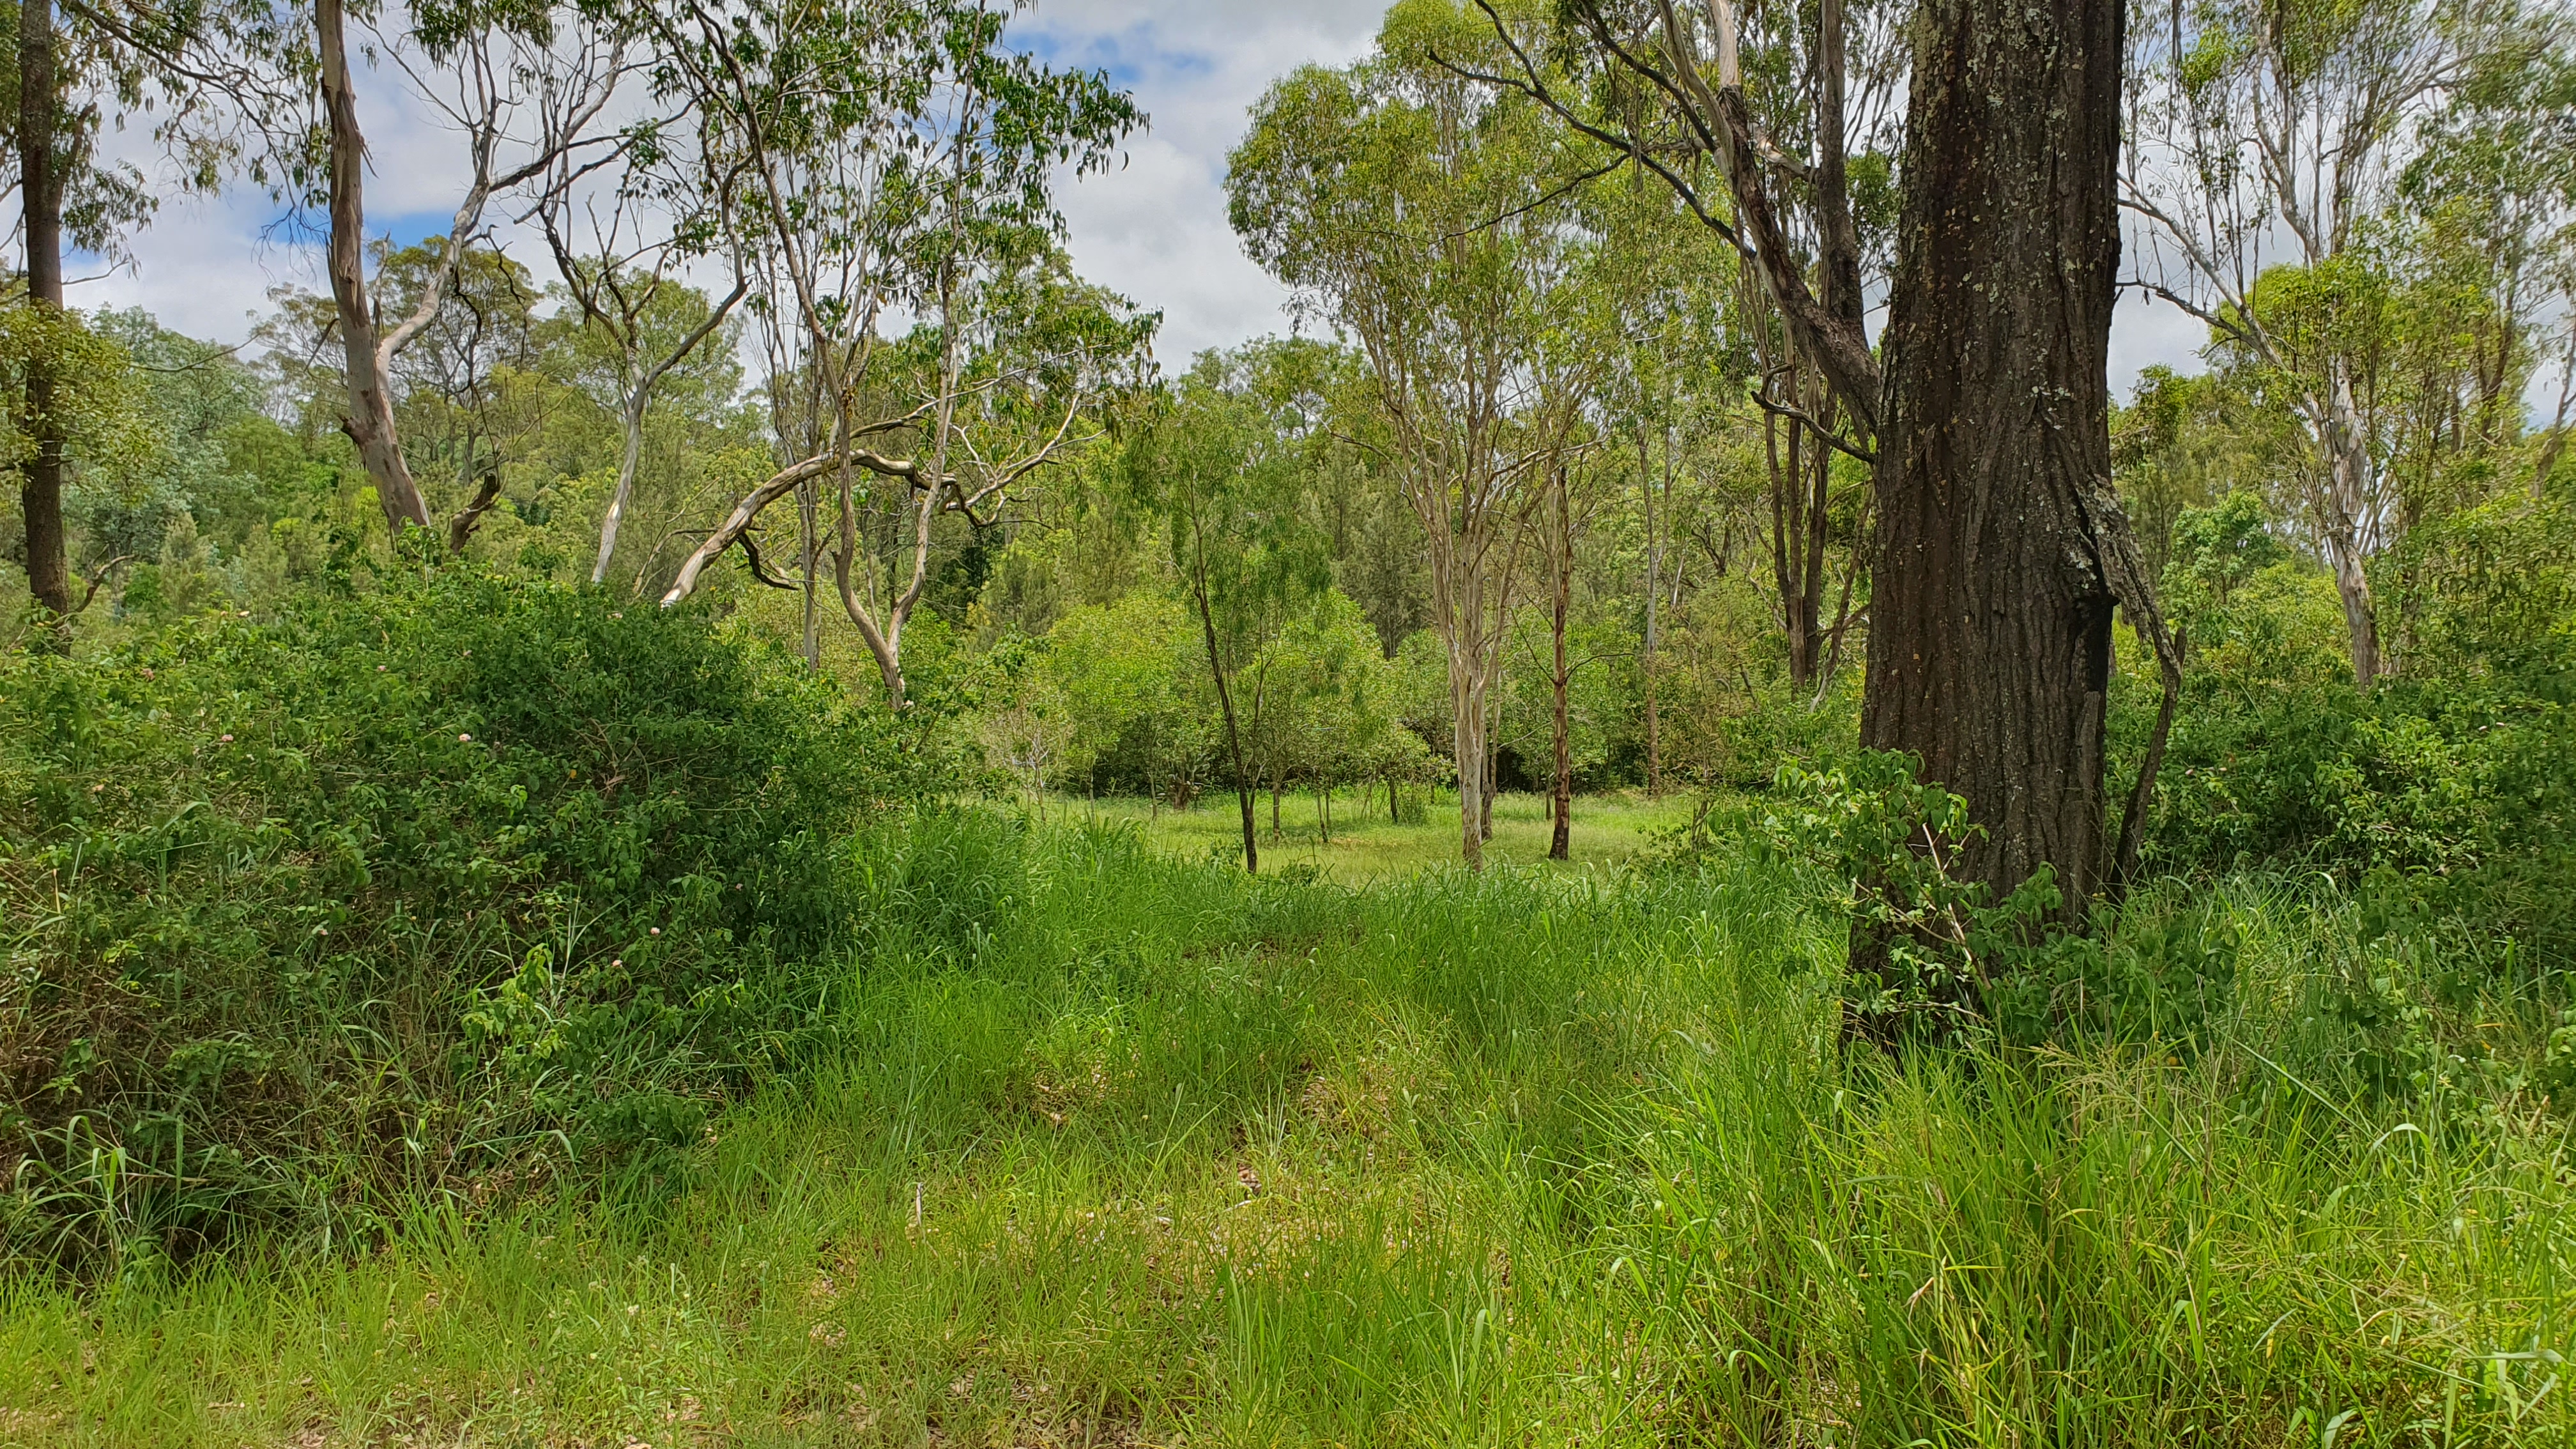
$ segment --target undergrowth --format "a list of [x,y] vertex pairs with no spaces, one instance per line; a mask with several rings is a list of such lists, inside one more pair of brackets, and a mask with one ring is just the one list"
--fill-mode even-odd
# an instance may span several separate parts
[[98,1275],[189,1256],[247,1233],[361,1243],[422,1194],[504,1198],[572,1170],[645,1160],[695,1139],[708,1109],[759,1080],[814,1029],[816,998],[891,883],[852,857],[856,833],[937,779],[913,732],[691,610],[619,609],[604,595],[456,572],[353,595],[306,598],[272,619],[220,616],[183,623],[98,658],[0,654],[0,951],[0,1260]]
[[715,1116],[659,1170],[612,1177],[601,1195],[486,1208],[427,1197],[381,1250],[355,1259],[219,1254],[85,1290],[22,1275],[0,1301],[0,1440],[49,1444],[2174,1444],[2555,1444],[2576,1430],[2561,1376],[2576,1246],[2564,1100],[2563,984],[2476,957],[2310,877],[2244,876],[2142,892],[2105,945],[2105,963],[2197,953],[2216,990],[2184,1031],[2168,1031],[2152,993],[2061,1018],[2051,1034],[1889,1056],[1840,1043],[1842,921],[1827,881],[1783,854],[1717,845],[1682,866],[1603,877],[1436,873],[1356,891],[1155,856],[1131,829],[1031,830],[977,812],[926,813],[856,850],[881,926],[846,951],[828,1050]]

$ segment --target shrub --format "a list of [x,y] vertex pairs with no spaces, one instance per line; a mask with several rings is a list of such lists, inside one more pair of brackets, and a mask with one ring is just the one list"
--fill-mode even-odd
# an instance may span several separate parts
[[692,1135],[706,1106],[778,1060],[814,1018],[814,983],[861,914],[848,832],[935,781],[919,724],[865,707],[696,610],[622,608],[604,594],[451,572],[373,592],[304,599],[266,623],[230,615],[185,622],[94,660],[19,653],[0,660],[0,885],[10,972],[0,987],[0,1165],[14,1192],[0,1219],[0,1255],[64,1260],[183,1254],[251,1221],[364,1231],[399,1187],[492,1194],[575,1163],[616,1161]]
[[2547,680],[2511,675],[2385,683],[2367,694],[2341,682],[2270,692],[2242,689],[2220,676],[2191,677],[2151,815],[2145,857],[2150,867],[2201,877],[2250,868],[2323,870],[2349,886],[2392,898],[2407,911],[2472,920],[2558,960],[2576,950],[2576,915],[2562,884],[2576,875],[2576,768],[2576,716]]
[[2016,983],[2079,973],[2100,954],[2091,942],[2051,927],[2064,899],[2045,865],[1999,902],[1982,882],[1961,881],[1950,868],[1963,847],[1983,833],[1969,818],[1965,800],[1938,785],[1919,781],[1911,758],[1881,751],[1859,751],[1820,771],[1784,764],[1758,822],[1768,846],[1819,871],[1837,912],[1851,920],[1855,941],[1869,944],[1867,958],[1845,974],[1843,996],[1848,1027],[1883,1043],[1935,1041],[1986,1028],[1991,992],[2005,987],[2017,1002],[2030,994]]

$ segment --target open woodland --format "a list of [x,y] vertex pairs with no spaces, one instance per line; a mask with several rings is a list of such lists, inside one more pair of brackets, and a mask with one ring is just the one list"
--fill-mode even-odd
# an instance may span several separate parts
[[[1239,246],[1294,296],[1294,330],[1185,358],[1156,352],[1160,312],[1080,274],[1058,198],[1123,159],[1150,117],[1109,75],[1050,62],[1005,0],[27,1],[0,14],[16,63],[0,367],[0,1067],[0,1446],[1567,1445],[2576,1445],[2576,11],[2533,0],[1397,0],[1364,56],[1287,71],[1252,106],[1224,182]],[[243,347],[66,296],[186,193],[262,196],[319,242],[313,283],[277,285]],[[368,135],[391,87],[464,159],[451,223],[409,246],[370,226]],[[2111,320],[2125,294],[2191,320],[2195,361],[2112,386]]]

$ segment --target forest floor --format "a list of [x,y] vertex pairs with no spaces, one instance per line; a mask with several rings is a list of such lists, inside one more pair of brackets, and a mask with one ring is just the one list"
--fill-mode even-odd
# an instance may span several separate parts
[[2320,1002],[2366,940],[2353,908],[2248,881],[2136,905],[2141,941],[2229,940],[2240,990],[2196,1035],[2011,1052],[1964,1046],[1899,1063],[1838,1046],[1840,923],[1811,881],[1757,855],[1647,873],[1432,870],[1358,889],[1268,880],[1143,849],[1134,831],[1039,829],[971,886],[1001,905],[964,951],[861,960],[829,1050],[672,1158],[511,1208],[424,1196],[380,1246],[251,1253],[89,1285],[0,1284],[0,1445],[337,1449],[341,1446],[1238,1445],[2568,1444],[2576,1422],[2561,1375],[2576,1277],[2576,1193],[2562,1121],[2509,1094],[2390,1095],[2358,1090],[2347,1028],[2320,1029]]
[[[1380,884],[1425,868],[1454,864],[1460,859],[1460,823],[1454,791],[1433,795],[1416,788],[1400,796],[1409,819],[1390,821],[1382,788],[1364,798],[1341,792],[1332,801],[1329,840],[1324,836],[1322,804],[1312,793],[1282,793],[1274,824],[1273,801],[1266,794],[1256,800],[1256,826],[1263,867],[1312,866],[1325,878],[1347,885]],[[1094,818],[1138,821],[1156,848],[1186,860],[1239,859],[1239,810],[1232,796],[1212,793],[1180,812],[1131,798],[1050,797],[1048,816],[1061,822]],[[1651,801],[1639,790],[1576,796],[1570,814],[1570,865],[1581,867],[1627,860],[1652,847],[1657,837],[1690,824],[1696,797],[1676,793]],[[1544,865],[1552,832],[1545,795],[1505,792],[1494,803],[1494,837],[1485,845],[1489,860]]]

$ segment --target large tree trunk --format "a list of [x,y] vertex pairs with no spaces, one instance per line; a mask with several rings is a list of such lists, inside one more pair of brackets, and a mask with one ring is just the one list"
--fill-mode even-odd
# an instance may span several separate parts
[[2076,920],[2102,862],[2104,719],[2120,534],[2109,488],[2107,353],[2119,243],[2114,186],[2123,46],[2123,7],[2077,0],[1928,0],[1918,23],[1898,260],[1885,343],[1887,390],[1875,483],[1880,516],[1862,728],[1865,745],[1917,755],[1924,775],[1964,797],[1985,834],[1959,861],[1963,875],[2006,893],[2042,866],[2053,868]]
[[[20,19],[18,144],[28,295],[33,305],[58,312],[62,309],[61,220],[64,180],[57,150],[58,77],[52,0],[24,0]],[[73,612],[67,542],[62,510],[63,435],[53,404],[56,380],[47,359],[31,356],[25,381],[22,426],[36,447],[21,469],[26,572],[34,599],[59,622]]]
[[399,536],[405,526],[431,527],[425,501],[402,455],[396,431],[389,380],[378,344],[379,328],[365,282],[363,196],[364,140],[359,128],[346,52],[342,0],[315,0],[321,90],[328,130],[328,199],[329,233],[326,260],[345,357],[349,411],[342,426],[355,444],[392,532]]

